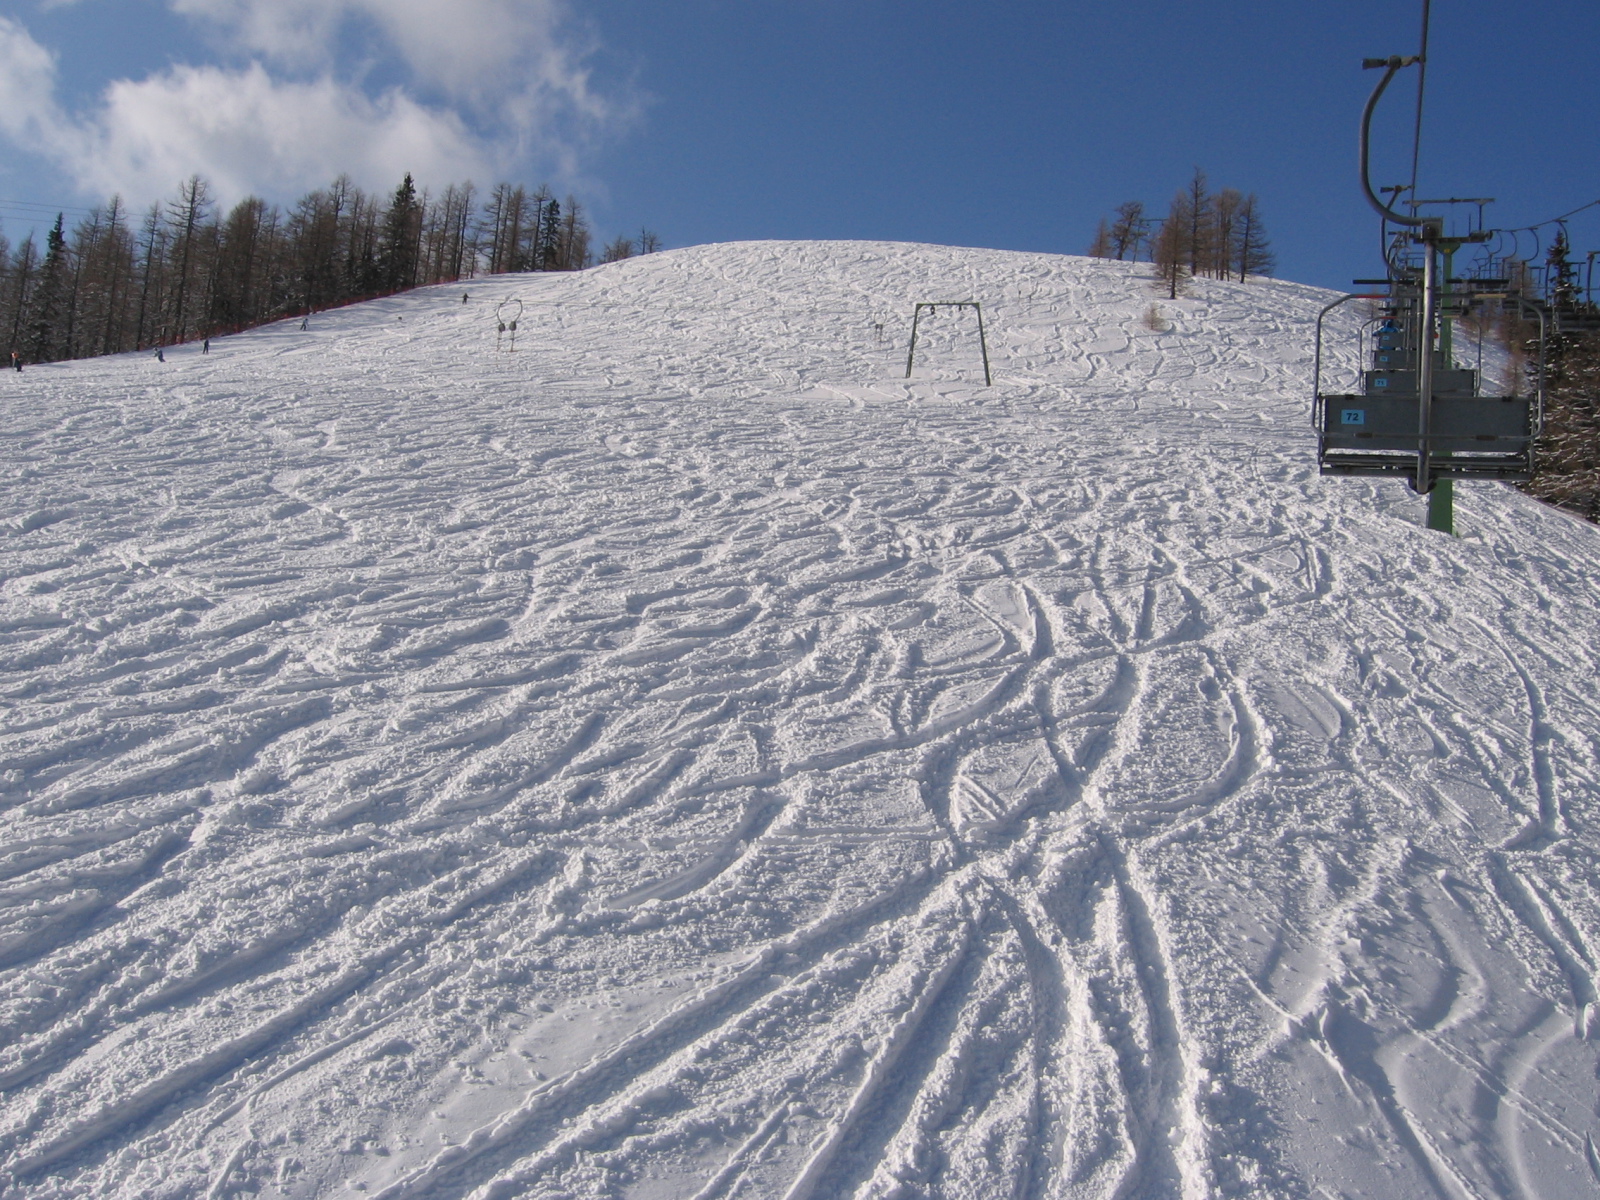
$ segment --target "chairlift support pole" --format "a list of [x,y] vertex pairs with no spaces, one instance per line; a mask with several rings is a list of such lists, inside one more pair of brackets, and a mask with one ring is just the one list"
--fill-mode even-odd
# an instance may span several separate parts
[[1418,422],[1419,444],[1417,470],[1414,487],[1419,494],[1431,492],[1429,439],[1431,433],[1434,363],[1438,308],[1438,261],[1436,241],[1427,236],[1428,229],[1424,227],[1423,245],[1424,249],[1423,300],[1418,352]]
[[[1416,231],[1413,236],[1423,247],[1422,313],[1415,339],[1418,387],[1418,456],[1413,488],[1425,495],[1433,491],[1429,449],[1433,400],[1434,346],[1438,322],[1440,280],[1438,254],[1443,228],[1442,218],[1405,215],[1384,204],[1374,192],[1370,180],[1370,127],[1375,108],[1396,73],[1405,67],[1423,63],[1422,55],[1406,57],[1394,56],[1384,59],[1364,59],[1363,68],[1385,70],[1364,108],[1360,131],[1359,158],[1362,189],[1369,202],[1382,218]],[[1433,509],[1435,503],[1430,499],[1429,528],[1439,528]],[[1439,514],[1438,521],[1449,522],[1448,512]],[[1448,493],[1441,503],[1448,506],[1453,498]]]
[[[1427,527],[1454,537],[1453,478],[1448,475],[1437,479],[1428,495],[1429,502]],[[1446,314],[1439,321],[1439,357],[1447,370],[1453,367],[1453,318]],[[1443,288],[1447,294],[1450,290],[1454,253],[1458,243],[1448,240],[1442,246]]]

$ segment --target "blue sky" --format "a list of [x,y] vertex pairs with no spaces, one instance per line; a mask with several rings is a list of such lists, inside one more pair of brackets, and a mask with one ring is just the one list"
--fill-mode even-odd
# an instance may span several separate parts
[[[389,191],[407,169],[435,188],[454,179],[547,181],[586,200],[602,237],[648,225],[673,245],[745,238],[884,238],[1080,253],[1114,204],[1136,198],[1160,213],[1197,165],[1215,184],[1258,193],[1283,277],[1337,287],[1378,269],[1375,226],[1354,181],[1356,121],[1375,74],[1358,69],[1362,56],[1415,52],[1421,0],[1153,0],[1145,4],[1020,0],[994,5],[898,0],[228,0],[0,0],[0,217],[13,241],[27,227],[25,204],[86,206],[117,191],[139,204],[170,193],[187,173],[204,173],[225,202],[252,191],[283,201],[346,170],[365,186]],[[1560,0],[1512,7],[1496,0],[1435,0],[1420,190],[1428,196],[1496,196],[1491,225],[1522,226],[1600,198],[1593,114],[1600,110],[1600,3]],[[1378,134],[1381,182],[1408,178],[1414,71],[1393,88]],[[1600,248],[1600,209],[1571,222],[1576,250]]]

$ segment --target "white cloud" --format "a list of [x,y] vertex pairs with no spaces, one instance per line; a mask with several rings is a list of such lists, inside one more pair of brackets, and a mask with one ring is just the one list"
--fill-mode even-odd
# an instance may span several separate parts
[[320,4],[301,0],[283,0],[279,3],[257,3],[252,0],[170,0],[173,11],[188,17],[205,19],[222,31],[232,47],[271,59],[281,66],[303,66],[321,72],[332,66],[335,36],[344,15],[340,0]]
[[[84,112],[65,113],[56,99],[57,60],[17,22],[0,16],[0,137],[56,163],[89,195],[117,192],[138,203],[166,195],[189,174],[201,174],[225,203],[254,192],[278,199],[324,184],[341,172],[368,188],[389,188],[407,171],[428,183],[542,170],[568,182],[579,172],[583,147],[627,117],[625,109],[594,93],[583,63],[585,51],[563,34],[559,0],[173,0],[175,11],[213,23],[236,53],[232,64],[178,65],[144,78],[115,80]],[[341,46],[354,28],[368,38],[363,66],[383,65],[402,83],[376,92],[340,69]]]
[[54,56],[35,41],[21,25],[0,15],[0,133],[16,144],[30,148],[44,142],[63,120],[54,103],[56,65]]
[[422,107],[394,89],[374,99],[328,78],[301,83],[273,80],[258,63],[238,72],[211,67],[180,67],[148,79],[113,83],[92,127],[80,131],[84,144],[73,165],[81,186],[92,192],[125,191],[134,195],[166,194],[177,181],[197,172],[209,179],[220,198],[232,200],[262,189],[263,177],[272,179],[271,191],[303,191],[345,172],[367,187],[392,187],[407,169],[423,180],[455,180],[493,170],[488,154],[454,114]]
[[203,20],[222,33],[227,47],[236,52],[264,57],[280,70],[321,72],[333,68],[347,38],[364,34],[380,55],[403,63],[418,86],[491,111],[530,103],[544,110],[559,108],[586,119],[604,120],[616,115],[614,106],[594,93],[582,64],[584,43],[569,27],[565,0],[195,0],[170,0],[174,12]]

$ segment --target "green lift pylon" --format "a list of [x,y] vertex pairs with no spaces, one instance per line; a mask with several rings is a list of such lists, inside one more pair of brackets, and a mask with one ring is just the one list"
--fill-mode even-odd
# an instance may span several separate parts
[[[1428,494],[1428,509],[1427,528],[1452,536],[1456,533],[1454,527],[1453,477],[1445,474],[1435,480]],[[1449,303],[1453,273],[1453,259],[1458,243],[1451,241],[1442,243],[1443,273],[1442,287],[1446,301],[1439,319],[1439,341],[1441,356],[1446,366],[1453,365],[1453,316]]]

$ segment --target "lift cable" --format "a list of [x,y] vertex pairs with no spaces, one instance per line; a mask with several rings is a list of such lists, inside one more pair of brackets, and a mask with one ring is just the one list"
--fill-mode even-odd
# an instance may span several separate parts
[[1596,199],[1560,215],[1531,224],[1519,227],[1508,227],[1494,231],[1514,234],[1520,232],[1536,233],[1540,229],[1549,225],[1560,223],[1577,214],[1600,205],[1600,199]]
[[0,199],[0,209],[35,210],[41,215],[53,215],[57,213],[76,213],[89,214],[93,209],[78,206],[55,203],[45,203],[8,200]]
[[[1409,193],[1414,199],[1418,194],[1417,189],[1431,20],[1431,0],[1422,0],[1420,49],[1415,61],[1418,67],[1418,81],[1414,128],[1412,168]],[[1508,233],[1527,232],[1536,235],[1541,228],[1562,222],[1575,215],[1600,205],[1599,198],[1560,215],[1528,225],[1512,228],[1496,228],[1492,233]],[[1419,202],[1412,200],[1413,212]]]
[[1417,62],[1419,66],[1414,132],[1413,156],[1410,190],[1411,197],[1417,196],[1417,188],[1426,75],[1427,67],[1431,9],[1431,0],[1423,0],[1420,46]]

